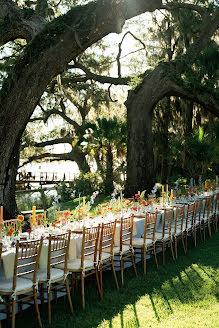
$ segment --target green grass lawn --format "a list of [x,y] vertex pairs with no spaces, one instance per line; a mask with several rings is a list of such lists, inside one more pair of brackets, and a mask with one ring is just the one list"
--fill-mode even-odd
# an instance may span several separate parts
[[[138,278],[135,278],[133,268],[125,269],[125,288],[115,289],[114,282],[110,272],[105,272],[103,277],[104,289],[104,296],[102,301],[98,301],[98,295],[95,282],[89,281],[86,286],[86,309],[82,312],[81,305],[80,292],[77,293],[73,299],[73,304],[75,312],[74,316],[70,316],[67,299],[61,297],[58,301],[58,304],[52,304],[52,322],[51,327],[56,327],[89,328],[93,327],[104,328],[159,327],[184,327],[188,328],[197,327],[219,327],[219,307],[218,303],[219,295],[219,232],[213,233],[212,238],[208,239],[204,242],[198,241],[198,246],[194,249],[190,242],[187,254],[185,256],[180,246],[178,259],[174,263],[171,258],[169,249],[167,250],[166,265],[161,265],[161,255],[158,256],[159,262],[159,270],[156,271],[153,259],[147,260],[147,276],[143,275],[143,268],[141,263],[137,264]],[[35,318],[34,309],[24,311],[23,318],[17,318],[16,327],[37,327],[37,322]],[[48,327],[47,322],[47,308],[41,312],[44,327]],[[117,277],[120,279],[119,272]]]

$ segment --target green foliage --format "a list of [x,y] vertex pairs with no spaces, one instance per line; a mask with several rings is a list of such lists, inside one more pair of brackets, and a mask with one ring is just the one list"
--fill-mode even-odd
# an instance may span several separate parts
[[63,203],[71,200],[72,198],[72,189],[70,187],[69,188],[65,182],[61,182],[59,186],[61,187],[60,196],[61,194],[61,203]]
[[219,153],[218,145],[219,137],[219,123],[217,120],[213,127],[213,131],[211,139],[209,136],[209,128],[205,131],[203,127],[200,127],[194,130],[193,134],[184,141],[183,145],[179,138],[174,138],[170,144],[171,153],[170,157],[175,158],[175,163],[179,169],[183,162],[182,156],[186,156],[184,171],[189,177],[194,177],[197,179],[199,175],[206,175],[206,177],[213,177],[217,174],[219,167],[219,161],[218,163]]
[[81,172],[79,176],[80,177],[75,178],[73,182],[70,185],[72,189],[75,193],[77,196],[80,192],[81,195],[90,195],[95,191],[99,191],[101,190],[103,181],[101,177],[100,172],[94,172],[96,173],[89,172],[84,174]]

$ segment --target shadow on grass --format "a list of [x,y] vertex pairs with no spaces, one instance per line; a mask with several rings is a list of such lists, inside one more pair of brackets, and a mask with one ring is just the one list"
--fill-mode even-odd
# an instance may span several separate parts
[[[164,316],[164,309],[166,316],[171,315],[174,311],[171,305],[172,300],[181,303],[190,303],[194,302],[194,297],[204,297],[205,291],[205,277],[208,282],[213,287],[216,283],[212,272],[219,267],[219,260],[217,254],[219,247],[219,232],[213,234],[211,238],[203,242],[198,241],[196,249],[192,247],[192,243],[189,243],[188,253],[184,255],[182,247],[179,247],[179,256],[177,261],[173,262],[169,248],[166,253],[167,259],[165,267],[161,263],[161,254],[158,255],[159,263],[159,270],[155,272],[153,258],[147,261],[147,266],[148,270],[147,275],[143,275],[143,267],[142,263],[137,264],[138,278],[134,277],[133,268],[126,269],[124,275],[125,283],[125,287],[118,290],[114,287],[114,281],[111,272],[104,272],[103,279],[104,294],[101,303],[98,299],[98,292],[95,284],[88,281],[85,288],[86,308],[83,312],[81,306],[80,289],[73,299],[75,314],[73,318],[69,313],[68,303],[66,298],[60,298],[58,304],[52,304],[52,328],[60,327],[83,328],[96,327],[102,322],[107,321],[103,327],[113,327],[113,318],[116,317],[116,327],[140,327],[139,319],[136,308],[136,303],[142,297],[146,295],[149,297],[154,314],[156,318],[157,322],[161,322]],[[24,311],[24,318],[18,319],[16,323],[17,328],[28,325],[30,327],[37,327],[36,319],[32,319],[34,309]],[[131,306],[131,311],[133,320],[125,324],[124,321],[124,311],[127,306]],[[47,310],[45,313],[41,312],[44,327],[49,327],[47,324]],[[211,266],[210,274],[203,266]],[[120,273],[117,273],[119,282],[120,282]],[[157,302],[157,294],[160,298],[160,302]],[[215,297],[219,297],[215,289]],[[118,319],[120,322],[118,326]]]

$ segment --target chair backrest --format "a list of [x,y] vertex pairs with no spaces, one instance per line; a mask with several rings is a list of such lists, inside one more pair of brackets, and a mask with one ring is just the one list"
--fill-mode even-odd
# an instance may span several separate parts
[[157,211],[154,213],[146,213],[144,227],[144,243],[146,243],[147,239],[153,240],[154,242],[155,238],[156,223],[157,219]]
[[29,274],[27,275],[33,274],[33,283],[36,283],[36,278],[40,255],[43,241],[43,237],[40,237],[42,238],[37,240],[23,241],[17,241],[16,246],[16,251],[14,265],[13,287],[13,292],[16,288],[16,285],[17,277],[21,277],[25,278],[25,275]]
[[13,219],[9,220],[4,220],[4,226],[8,229],[12,227],[15,231],[18,230],[18,227],[20,232],[21,232],[21,227],[18,225],[20,225],[20,221],[17,219]]
[[84,267],[84,260],[89,259],[89,260],[93,260],[94,263],[97,263],[97,253],[99,241],[100,231],[100,225],[99,225],[96,227],[87,228],[83,227],[83,230],[82,235],[83,233],[82,242],[81,261],[81,268],[83,271]]
[[212,200],[210,196],[209,196],[204,199],[205,201],[204,205],[203,218],[206,216],[209,217],[211,209],[212,204]]
[[101,260],[102,256],[102,252],[106,251],[105,250],[109,251],[110,249],[110,254],[113,255],[114,238],[116,225],[116,220],[113,222],[107,223],[103,223],[101,227],[100,239],[99,248],[99,260]]
[[54,235],[50,234],[48,238],[49,242],[48,255],[47,276],[48,281],[50,279],[50,275],[51,269],[52,267],[57,265],[64,264],[64,274],[68,273],[67,272],[67,265],[68,255],[70,240],[71,231],[68,231],[70,232]]
[[195,203],[191,203],[189,204],[188,205],[186,215],[186,228],[190,227],[189,226],[189,225],[193,226],[194,224],[195,208]]
[[173,208],[169,209],[164,209],[163,221],[162,236],[163,238],[166,234],[170,234],[168,235],[171,236],[172,225],[173,217],[173,210],[174,212]]
[[174,221],[174,233],[176,234],[178,232],[183,230],[183,225],[185,221],[186,223],[185,218],[185,205],[181,205],[176,207],[176,211]]
[[133,227],[133,216],[126,218],[121,218],[120,221],[120,252],[122,252],[122,248],[124,241],[127,246],[129,244],[131,247],[132,245]]
[[204,200],[205,199],[201,198],[196,200],[195,211],[194,220],[194,224],[196,224],[196,222],[199,222],[200,225],[201,221],[201,220],[204,208]]
[[59,211],[55,211],[55,213],[56,219],[65,218],[70,215],[66,215],[67,213],[70,214],[70,209],[66,209],[68,210]]

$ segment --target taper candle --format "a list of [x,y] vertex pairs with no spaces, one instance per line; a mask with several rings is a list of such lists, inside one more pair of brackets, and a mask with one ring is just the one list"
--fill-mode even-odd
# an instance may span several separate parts
[[83,197],[83,214],[85,214],[85,197]]
[[33,206],[32,209],[32,225],[36,225],[36,206]]
[[3,224],[3,206],[1,206],[0,209],[0,224]]

